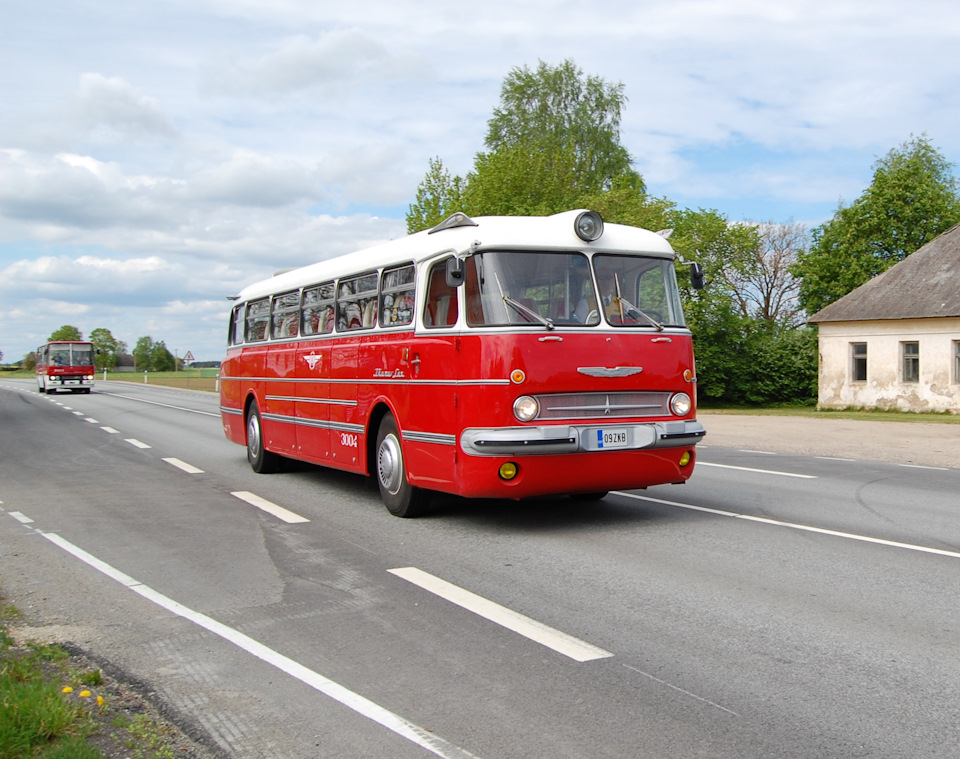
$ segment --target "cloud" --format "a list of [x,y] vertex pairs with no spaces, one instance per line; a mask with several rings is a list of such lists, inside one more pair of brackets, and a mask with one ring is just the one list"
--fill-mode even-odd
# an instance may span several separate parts
[[78,126],[95,138],[110,141],[121,139],[141,140],[146,139],[176,139],[178,133],[156,99],[139,94],[132,85],[118,77],[106,77],[97,73],[85,73],[80,78],[79,92],[68,108],[72,113]]
[[304,90],[312,90],[323,96],[341,96],[349,94],[359,87],[383,87],[402,80],[420,78],[429,75],[430,65],[419,55],[395,52],[370,35],[356,29],[333,30],[316,38],[300,35],[284,39],[273,51],[256,58],[216,62],[207,69],[203,90],[211,94],[277,97]]

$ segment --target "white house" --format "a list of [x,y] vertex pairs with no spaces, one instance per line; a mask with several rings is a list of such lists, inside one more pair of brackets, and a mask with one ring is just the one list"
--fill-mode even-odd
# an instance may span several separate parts
[[873,408],[960,413],[960,224],[951,228],[885,272],[810,317],[808,322],[819,326],[819,408]]

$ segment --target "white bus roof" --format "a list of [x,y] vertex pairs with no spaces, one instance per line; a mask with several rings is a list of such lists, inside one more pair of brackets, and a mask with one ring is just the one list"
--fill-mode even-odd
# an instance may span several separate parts
[[280,273],[273,277],[249,285],[240,292],[236,299],[242,301],[264,297],[273,294],[412,261],[418,262],[451,252],[464,253],[470,249],[577,251],[644,254],[662,258],[675,258],[675,253],[664,235],[636,227],[605,223],[600,238],[590,243],[580,239],[574,230],[574,223],[583,210],[573,210],[549,216],[534,217],[506,216],[493,216],[470,218],[460,215],[467,222],[446,228],[437,227],[351,253]]

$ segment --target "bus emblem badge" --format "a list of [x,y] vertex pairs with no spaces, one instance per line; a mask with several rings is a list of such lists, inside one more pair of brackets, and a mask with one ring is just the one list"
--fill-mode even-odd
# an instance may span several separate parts
[[322,354],[318,355],[312,352],[311,354],[302,356],[307,363],[311,371],[314,370],[317,364],[320,360],[322,358]]

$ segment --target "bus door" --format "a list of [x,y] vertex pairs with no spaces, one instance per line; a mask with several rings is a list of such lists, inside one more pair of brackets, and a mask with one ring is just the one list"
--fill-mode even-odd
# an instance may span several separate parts
[[364,434],[368,406],[363,406],[360,392],[370,394],[372,374],[367,367],[361,367],[359,360],[361,343],[378,322],[378,273],[372,273],[340,279],[337,286],[336,311],[336,337],[331,352],[329,408],[330,418],[330,465],[352,471],[365,471]]
[[316,463],[330,464],[330,372],[332,361],[332,340],[321,338],[332,333],[334,328],[334,283],[330,282],[303,289],[301,336],[305,338],[298,346],[295,373],[297,378],[296,389],[297,442],[299,456]]
[[432,264],[426,276],[420,318],[424,329],[419,329],[409,345],[409,376],[407,402],[398,421],[403,439],[407,473],[412,483],[420,487],[450,491],[455,490],[458,424],[458,393],[461,368],[460,337],[460,308],[457,289],[447,284],[445,274],[447,258]]
[[300,297],[299,290],[274,296],[272,300],[270,334],[273,339],[265,358],[265,369],[264,406],[261,410],[265,422],[271,449],[277,453],[291,455],[296,453],[297,437],[296,429],[294,387],[296,356],[296,344],[294,340],[298,336],[299,326]]

